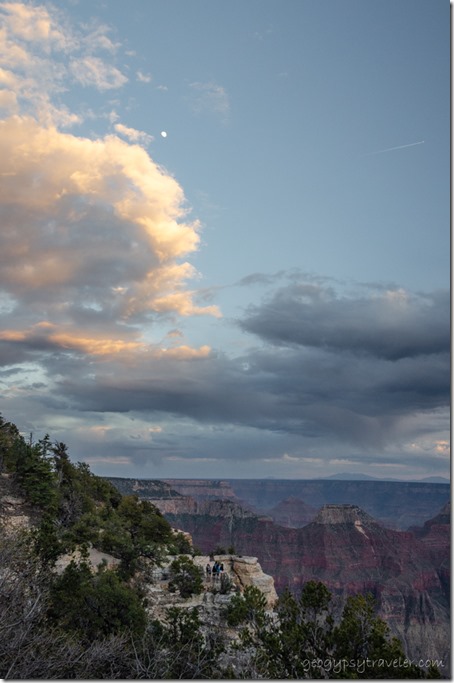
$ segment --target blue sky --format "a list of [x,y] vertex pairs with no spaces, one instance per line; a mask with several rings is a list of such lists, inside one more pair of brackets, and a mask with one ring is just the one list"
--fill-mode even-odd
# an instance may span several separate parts
[[292,0],[204,1],[148,0],[93,2],[73,0],[59,3],[0,3],[3,44],[0,77],[1,211],[3,228],[0,238],[0,390],[2,414],[38,438],[47,432],[68,444],[72,459],[88,461],[95,473],[139,477],[315,477],[356,470],[373,476],[411,478],[449,474],[450,3],[438,0],[360,1]]

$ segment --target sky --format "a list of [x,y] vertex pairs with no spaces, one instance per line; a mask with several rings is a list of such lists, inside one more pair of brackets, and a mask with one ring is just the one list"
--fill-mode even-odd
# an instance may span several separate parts
[[314,478],[355,471],[375,477],[409,479],[449,475],[450,399],[450,6],[448,0],[190,0],[64,0],[57,3],[0,2],[0,411],[24,433],[66,442],[72,460],[87,462],[95,474],[142,478]]

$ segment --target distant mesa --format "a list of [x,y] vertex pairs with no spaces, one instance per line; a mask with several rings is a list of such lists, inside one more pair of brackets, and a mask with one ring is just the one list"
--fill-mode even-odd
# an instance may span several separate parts
[[350,525],[355,525],[359,524],[369,526],[379,526],[377,521],[358,506],[350,504],[326,504],[321,509],[313,520],[312,524],[333,525],[343,524]]

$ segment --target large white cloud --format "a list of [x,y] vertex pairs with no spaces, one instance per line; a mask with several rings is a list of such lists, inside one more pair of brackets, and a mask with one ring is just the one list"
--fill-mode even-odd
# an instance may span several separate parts
[[[182,188],[167,171],[158,165],[138,143],[153,140],[144,132],[116,123],[116,131],[128,137],[128,142],[108,133],[94,138],[67,132],[63,128],[83,121],[81,112],[72,111],[64,102],[63,94],[74,86],[90,87],[101,93],[123,87],[129,80],[114,62],[121,45],[111,39],[109,27],[94,21],[84,26],[70,25],[58,7],[9,2],[0,5],[0,125],[0,295],[10,303],[4,317],[2,340],[21,347],[47,349],[59,346],[86,354],[122,353],[145,348],[153,354],[159,353],[155,346],[148,348],[143,339],[141,323],[166,315],[220,314],[216,306],[198,306],[188,282],[199,275],[186,258],[200,246],[199,222],[190,218]],[[184,345],[174,356],[191,354],[190,346]],[[206,348],[193,350],[195,356],[206,354]]]
[[185,289],[186,280],[196,275],[191,265],[179,259],[197,249],[199,242],[198,223],[185,221],[184,196],[180,185],[156,164],[140,146],[127,143],[114,136],[93,140],[63,133],[52,127],[44,127],[31,117],[15,116],[0,122],[0,196],[2,223],[0,238],[1,287],[22,307],[37,302],[52,322],[62,318],[63,311],[76,301],[102,314],[113,314],[123,321],[152,312],[181,314],[218,313],[214,307],[199,307],[193,303],[191,292]]

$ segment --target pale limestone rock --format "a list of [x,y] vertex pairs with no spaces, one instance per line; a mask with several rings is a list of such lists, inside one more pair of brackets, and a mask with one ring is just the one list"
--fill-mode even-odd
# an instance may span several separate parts
[[[8,491],[3,495],[4,486],[2,481],[2,487],[0,490],[0,523],[7,534],[13,534],[22,529],[29,529],[31,526],[31,520],[26,511],[27,507],[25,499],[19,495],[14,495]],[[2,474],[2,479],[9,479],[10,477]]]
[[176,557],[168,556],[161,567],[151,567],[148,574],[150,581],[148,588],[148,593],[150,612],[158,618],[163,615],[169,606],[187,607],[203,607],[203,612],[213,612],[215,621],[219,623],[219,607],[229,602],[233,593],[238,589],[243,593],[245,586],[256,586],[264,595],[267,602],[267,608],[271,609],[278,597],[274,587],[274,579],[263,572],[260,565],[255,557],[241,557],[234,555],[215,555],[214,559],[223,564],[225,573],[232,581],[232,591],[224,595],[220,593],[220,579],[206,574],[206,565],[210,564],[212,568],[214,563],[210,556],[194,556],[193,563],[202,570],[204,577],[204,590],[201,595],[182,600],[178,593],[171,594],[168,590],[170,575],[169,566]]
[[[106,568],[111,569],[115,568],[120,562],[120,560],[107,553],[102,552],[94,548],[90,548],[88,552],[88,563],[91,567],[93,571],[104,561],[106,562]],[[72,553],[61,555],[58,559],[55,566],[57,573],[61,574],[71,561],[79,562],[81,559],[81,552],[77,550]]]
[[275,604],[278,598],[274,585],[274,578],[264,573],[259,563],[257,558],[248,556],[244,557],[232,556],[232,572],[237,578],[242,589],[248,586],[255,586],[263,593],[267,601],[267,605],[269,609]]

